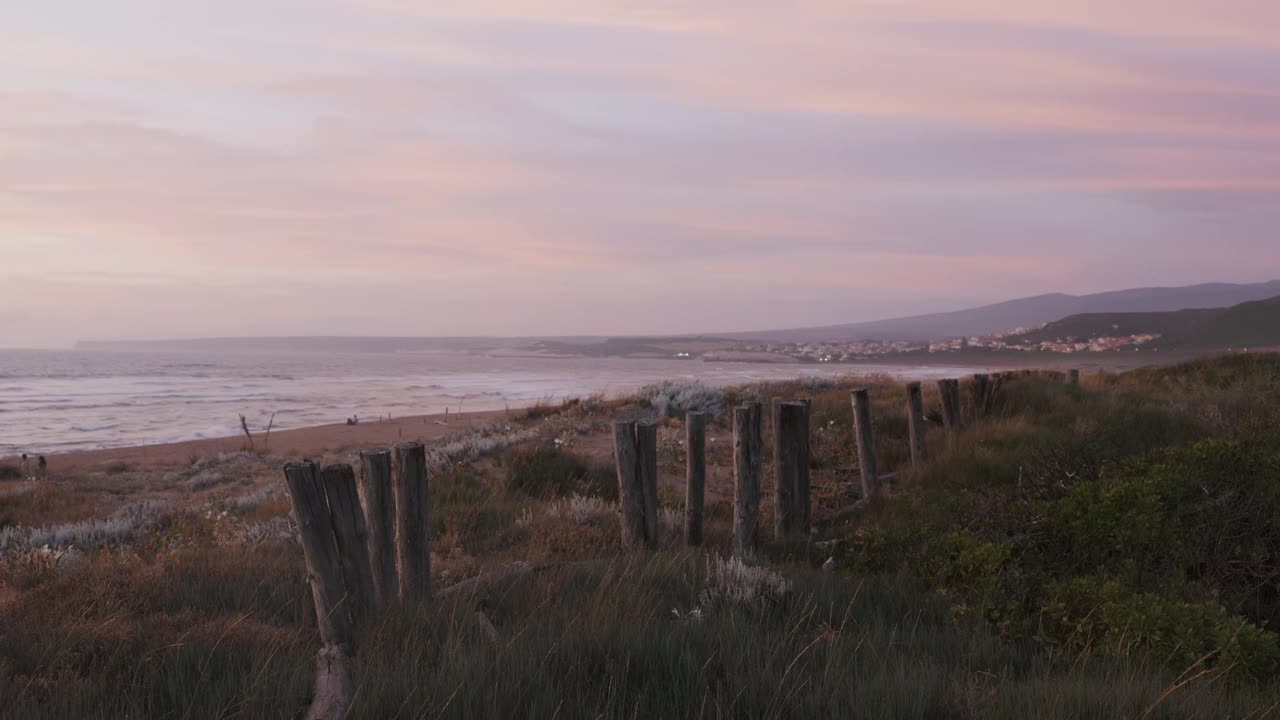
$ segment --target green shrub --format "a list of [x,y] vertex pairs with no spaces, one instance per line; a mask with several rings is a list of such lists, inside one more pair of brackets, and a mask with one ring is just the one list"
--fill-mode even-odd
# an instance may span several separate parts
[[1055,584],[1050,588],[1051,598],[1044,606],[1040,618],[1041,639],[1051,644],[1065,646],[1074,651],[1092,650],[1106,655],[1123,656],[1144,652],[1163,659],[1173,668],[1187,668],[1196,665],[1221,668],[1263,680],[1273,677],[1280,666],[1280,638],[1210,602],[1186,602],[1171,600],[1158,594],[1136,592],[1119,582],[1084,576]]
[[[949,495],[917,490],[894,500],[907,505],[912,526],[887,513],[888,526],[861,536],[877,540],[863,546],[866,556],[881,558],[879,567],[868,561],[865,569],[883,569],[896,562],[953,603],[954,614],[982,616],[1012,635],[1034,636],[1049,644],[1121,654],[1140,648],[1176,664],[1206,656],[1205,663],[1260,678],[1275,669],[1280,656],[1276,635],[1263,629],[1280,623],[1277,580],[1280,576],[1280,445],[1274,441],[1214,439],[1100,466],[1096,473],[1069,484],[1061,477],[1037,493],[1023,493],[1020,486],[995,483]],[[969,476],[982,472],[973,456],[959,471]],[[933,513],[915,513],[910,508],[928,505]]]
[[1194,662],[1260,679],[1280,668],[1280,647],[1272,630],[1280,625],[1280,436],[1267,414],[1280,377],[1280,355],[1262,360],[1233,358],[1111,377],[1100,390],[1025,378],[1009,383],[997,415],[966,429],[911,476],[909,485],[866,511],[853,538],[855,570],[905,572],[950,601],[954,615],[985,618],[1009,638],[1030,638],[1072,650],[1151,657],[1180,670]]

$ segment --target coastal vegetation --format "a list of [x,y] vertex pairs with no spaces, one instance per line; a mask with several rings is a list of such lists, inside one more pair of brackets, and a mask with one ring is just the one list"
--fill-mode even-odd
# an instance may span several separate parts
[[[1280,448],[1280,356],[1249,354],[1085,378],[1074,386],[1042,373],[1005,382],[988,415],[950,437],[937,425],[927,431],[928,461],[911,468],[903,385],[884,377],[768,384],[713,390],[668,382],[622,400],[566,402],[429,443],[433,583],[439,589],[520,561],[534,570],[471,592],[386,609],[365,620],[355,636],[353,717],[505,717],[1262,718],[1280,709]],[[110,465],[39,481],[0,482],[0,715],[7,717],[198,718],[296,718],[310,697],[317,640],[314,610],[279,468],[290,457],[245,452],[193,459],[178,466]],[[743,401],[799,397],[811,399],[813,501],[818,537],[781,543],[762,530],[758,557],[747,565],[729,558],[732,447],[723,410]],[[621,550],[608,422],[615,417],[657,417],[663,540],[657,552]],[[683,412],[692,409],[720,412],[708,425],[705,545],[683,547]],[[897,474],[885,493],[847,512],[859,482],[849,389],[869,387],[880,466]],[[325,462],[357,462],[355,448],[318,449],[308,457]],[[759,526],[772,528],[767,502]]]

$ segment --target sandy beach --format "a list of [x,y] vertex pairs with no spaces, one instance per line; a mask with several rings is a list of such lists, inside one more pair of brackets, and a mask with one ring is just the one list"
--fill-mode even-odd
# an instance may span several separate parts
[[[254,448],[282,456],[299,458],[351,447],[370,447],[414,440],[431,440],[456,431],[499,421],[518,413],[533,401],[526,400],[505,409],[406,415],[392,419],[367,419],[355,425],[332,423],[273,430],[268,438],[260,423],[252,427]],[[246,449],[249,444],[242,432],[215,437],[159,443],[145,443],[109,448],[44,453],[50,464],[50,473],[98,469],[108,464],[125,463],[140,468],[189,464],[193,458]],[[1084,356],[993,356],[981,353],[957,353],[946,366],[926,366],[917,358],[899,360],[907,375],[927,376],[947,372],[957,375],[967,374],[964,369],[987,370],[1041,367],[1054,369],[1079,368],[1086,375],[1099,372],[1112,372],[1152,363],[1150,357],[1139,357],[1135,354]],[[821,367],[833,376],[877,375],[896,365],[892,363],[851,363]],[[744,363],[737,366],[745,373],[761,370],[761,365]],[[18,456],[10,454],[0,457],[1,464],[18,464]],[[1163,361],[1182,359],[1179,355],[1169,354]],[[714,384],[727,384],[724,377]],[[744,375],[739,381],[748,381],[750,375]]]
[[[503,420],[508,414],[506,410],[410,416],[388,420],[367,420],[355,425],[342,423],[273,431],[268,438],[264,432],[253,432],[254,447],[278,455],[301,458],[311,453],[323,453],[344,448],[388,446],[398,442],[431,440],[454,432]],[[115,463],[125,463],[137,467],[159,467],[189,464],[192,458],[248,449],[248,440],[242,435],[179,442],[70,452],[46,456],[51,474],[87,470]],[[18,457],[0,458],[0,463],[17,464]]]

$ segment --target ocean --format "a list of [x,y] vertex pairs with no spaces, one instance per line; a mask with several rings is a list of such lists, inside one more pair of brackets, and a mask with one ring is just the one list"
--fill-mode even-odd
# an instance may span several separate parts
[[632,392],[643,385],[667,379],[694,379],[720,386],[760,381],[877,373],[920,379],[964,373],[951,367],[792,365],[625,358],[565,358],[460,352],[354,353],[188,353],[0,350],[0,457],[151,444],[239,434],[239,415],[245,415],[252,431],[264,429],[274,412],[275,430],[343,422],[352,415],[368,419],[460,411],[494,410],[599,393],[611,396]]

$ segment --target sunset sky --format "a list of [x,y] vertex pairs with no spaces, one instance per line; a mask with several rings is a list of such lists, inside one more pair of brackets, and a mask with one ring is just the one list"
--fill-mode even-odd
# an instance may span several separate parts
[[946,309],[1029,294],[1280,278],[1280,3],[1273,0],[927,0],[616,2],[609,0],[471,0],[457,4],[403,0],[122,0],[91,2],[0,2],[0,346],[66,346],[80,338],[149,338],[221,335],[675,333],[828,324]]

